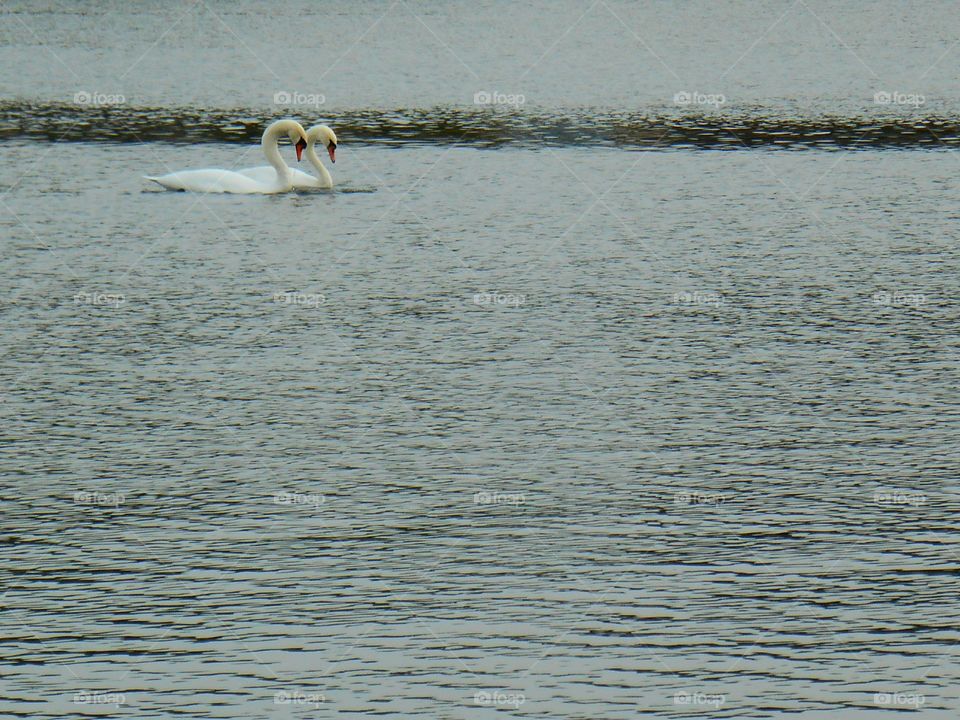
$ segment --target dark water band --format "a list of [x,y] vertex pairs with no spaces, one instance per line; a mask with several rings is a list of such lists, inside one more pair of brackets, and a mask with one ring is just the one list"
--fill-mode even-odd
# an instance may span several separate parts
[[246,143],[258,141],[267,122],[280,117],[296,117],[306,127],[322,122],[333,126],[342,142],[385,145],[454,144],[482,147],[513,145],[533,147],[577,145],[634,148],[700,148],[704,149],[783,148],[936,148],[960,146],[960,117],[913,116],[909,117],[792,117],[760,112],[715,114],[616,113],[584,110],[555,113],[467,108],[398,109],[391,111],[344,111],[315,116],[296,108],[272,115],[241,110],[208,110],[188,108],[150,108],[115,105],[94,106],[0,102],[0,139],[25,138],[52,141],[205,143],[209,142]]

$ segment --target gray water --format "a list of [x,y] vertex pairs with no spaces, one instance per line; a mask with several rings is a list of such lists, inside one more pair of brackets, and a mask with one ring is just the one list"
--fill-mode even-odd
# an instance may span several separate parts
[[[155,5],[7,4],[1,15],[0,227],[2,431],[0,446],[0,715],[5,717],[286,718],[321,717],[756,718],[956,718],[958,687],[958,283],[957,159],[949,143],[909,141],[910,128],[931,119],[960,126],[952,45],[960,22],[948,3],[861,3],[509,4],[365,3],[288,5],[205,3]],[[340,137],[334,191],[257,197],[175,194],[146,186],[140,175],[188,167],[241,167],[262,163],[255,141],[265,118],[286,115],[333,124]],[[792,139],[826,126],[833,140],[779,149],[774,136],[719,151],[686,139],[758,119]],[[526,94],[523,107],[475,108],[472,93],[485,89]],[[727,94],[724,108],[677,108],[671,97],[682,90]],[[323,107],[276,107],[271,95],[279,90],[326,94]],[[925,95],[924,107],[877,106],[876,88]],[[691,86],[678,85],[613,15],[632,25]],[[896,142],[846,143],[835,139],[878,122]],[[124,94],[121,105],[104,109],[72,102],[75,92]],[[635,138],[680,121],[690,130],[660,147]],[[622,117],[647,129],[625,138],[598,118]],[[165,122],[197,117],[195,134],[178,137]],[[538,132],[542,118],[562,118],[564,133]],[[847,47],[886,79],[879,87]],[[711,80],[753,46],[723,82]],[[546,52],[522,82],[508,83]]]

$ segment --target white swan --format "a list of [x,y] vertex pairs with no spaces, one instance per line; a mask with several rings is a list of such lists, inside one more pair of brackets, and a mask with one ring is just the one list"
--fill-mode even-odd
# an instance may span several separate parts
[[145,176],[146,179],[156,182],[167,189],[214,193],[271,194],[286,192],[292,189],[293,185],[291,171],[279,153],[278,142],[281,135],[285,133],[296,146],[297,159],[300,160],[304,148],[307,144],[305,131],[299,123],[291,119],[275,121],[265,130],[261,142],[264,154],[272,167],[264,167],[268,172],[256,179],[235,171],[216,169],[201,169],[176,172],[157,177]]
[[[319,140],[326,147],[331,162],[335,163],[335,153],[337,146],[337,137],[331,128],[325,125],[317,125],[310,128],[307,133],[306,157],[317,171],[319,178],[297,169],[290,169],[293,188],[313,188],[328,189],[333,187],[333,180],[329,172],[316,154],[315,145]],[[239,173],[257,181],[264,181],[270,178],[273,168],[266,166],[238,170]]]

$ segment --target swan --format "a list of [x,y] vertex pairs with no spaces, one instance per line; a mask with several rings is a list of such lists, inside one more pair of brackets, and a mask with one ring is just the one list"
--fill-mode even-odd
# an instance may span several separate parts
[[[307,158],[319,174],[319,178],[297,169],[290,170],[293,187],[297,189],[302,188],[313,188],[328,189],[333,187],[333,180],[329,172],[316,154],[315,145],[320,140],[326,148],[331,162],[335,164],[335,153],[337,146],[337,138],[333,130],[325,125],[317,125],[310,128],[306,134],[307,139],[306,152]],[[265,166],[237,170],[241,174],[257,181],[264,181],[270,178],[273,171],[271,167]]]
[[145,176],[148,180],[156,182],[167,189],[214,193],[273,194],[289,191],[293,186],[291,170],[284,161],[278,149],[278,140],[284,132],[295,145],[298,162],[302,156],[303,149],[307,146],[306,133],[299,123],[292,119],[277,120],[264,131],[261,143],[264,154],[272,167],[264,167],[268,172],[255,179],[235,171],[216,169],[189,170],[171,173],[159,177]]

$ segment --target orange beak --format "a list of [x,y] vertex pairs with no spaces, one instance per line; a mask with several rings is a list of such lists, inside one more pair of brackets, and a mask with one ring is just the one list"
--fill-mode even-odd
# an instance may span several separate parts
[[331,162],[335,163],[335,158],[336,144],[330,143],[327,147],[328,152]]
[[301,160],[303,152],[307,145],[306,141],[301,137],[296,144],[295,147],[297,159],[298,163]]

